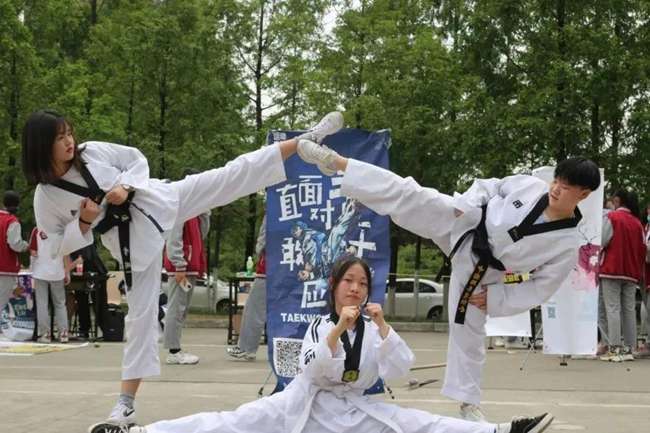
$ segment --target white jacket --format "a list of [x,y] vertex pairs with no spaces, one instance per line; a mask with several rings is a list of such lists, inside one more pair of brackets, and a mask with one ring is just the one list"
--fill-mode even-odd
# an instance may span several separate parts
[[[128,185],[136,189],[133,203],[151,215],[165,231],[170,230],[175,223],[179,200],[176,190],[166,183],[156,179],[150,179],[148,163],[143,154],[136,148],[102,142],[88,142],[80,145],[82,158],[87,163],[87,167],[100,188],[104,191],[109,191],[117,185]],[[39,184],[36,188],[34,199],[34,208],[37,226],[46,234],[42,255],[48,253],[53,257],[66,255],[93,243],[93,235],[90,229],[83,235],[79,227],[79,208],[83,197],[48,184]],[[131,206],[131,215],[133,220],[130,226],[131,258],[133,271],[142,271],[155,259],[159,259],[164,243],[163,235],[144,213]],[[117,260],[121,260],[117,230],[115,226],[102,236],[102,242]],[[87,186],[78,170],[73,167],[61,178],[76,184]],[[101,203],[102,211],[92,224],[94,228],[103,218],[107,204],[105,200]]]

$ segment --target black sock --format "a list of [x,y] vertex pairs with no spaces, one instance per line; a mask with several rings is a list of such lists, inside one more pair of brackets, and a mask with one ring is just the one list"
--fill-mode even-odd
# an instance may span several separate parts
[[181,351],[180,347],[179,349],[169,349],[169,351],[171,354],[175,354]]

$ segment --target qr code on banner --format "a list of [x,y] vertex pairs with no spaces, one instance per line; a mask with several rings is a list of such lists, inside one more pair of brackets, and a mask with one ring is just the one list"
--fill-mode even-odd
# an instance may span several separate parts
[[273,338],[273,350],[274,368],[277,375],[284,377],[295,377],[299,372],[299,357],[303,340],[294,338]]

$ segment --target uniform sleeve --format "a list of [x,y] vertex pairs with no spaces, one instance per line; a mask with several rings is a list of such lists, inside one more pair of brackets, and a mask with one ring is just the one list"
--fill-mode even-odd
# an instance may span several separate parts
[[18,253],[23,252],[27,250],[29,246],[28,242],[22,239],[21,226],[19,222],[15,221],[8,226],[7,231],[7,242],[10,248],[14,251]]
[[205,240],[207,237],[209,232],[210,226],[210,218],[211,214],[210,212],[206,212],[200,215],[199,216],[201,238]]
[[[431,216],[433,212],[440,213],[445,204],[448,204],[449,218],[454,217],[450,198],[440,193],[435,189],[422,187],[411,177],[403,178],[385,169],[360,161],[349,159],[341,187],[341,194],[350,197],[357,199],[370,209],[381,215],[389,215],[396,224],[422,237],[430,239],[434,238],[439,234],[436,225],[431,223]],[[369,182],[370,177],[373,181]]]
[[502,179],[493,178],[485,179],[476,179],[467,191],[462,194],[454,193],[454,207],[464,212],[468,212],[472,209],[483,206],[489,202],[492,197],[499,196],[504,197],[511,193],[514,187],[520,188],[522,184],[540,182],[542,181],[531,176],[523,175],[515,175],[506,177]]
[[345,357],[341,341],[337,341],[337,348],[336,353],[343,353],[343,356],[336,357],[332,354],[327,342],[327,327],[322,323],[325,319],[319,316],[311,323],[306,332],[303,342],[299,361],[301,370],[305,376],[312,380],[320,378],[325,378],[333,381],[340,382],[343,374]]
[[40,254],[47,254],[53,259],[64,256],[89,245],[93,244],[93,235],[90,229],[84,235],[81,231],[78,218],[73,219],[67,223],[58,216],[55,212],[57,205],[48,198],[41,188],[37,188],[34,198],[34,209],[37,227],[44,233],[41,245],[43,250]]
[[538,268],[532,275],[531,279],[518,284],[507,284],[499,283],[487,285],[487,312],[492,317],[499,317],[515,315],[529,310],[535,306],[540,305],[548,300],[560,287],[577,263],[578,257],[578,250],[569,250]]
[[102,142],[93,142],[88,144],[102,156],[103,161],[116,168],[122,172],[116,181],[114,185],[127,185],[136,189],[148,187],[149,178],[149,168],[147,159],[137,148],[115,144]]
[[38,251],[38,231],[37,227],[34,227],[30,235],[29,246],[29,250],[34,252],[35,253],[39,252]]
[[613,236],[613,227],[607,213],[602,218],[601,244],[601,248],[604,249],[607,247]]
[[173,264],[176,271],[183,272],[186,270],[187,262],[184,257],[183,244],[183,236],[184,224],[181,224],[174,227],[171,231],[168,238],[166,246],[166,251],[169,261]]
[[408,373],[415,360],[414,354],[404,341],[391,327],[387,336],[384,340],[379,337],[375,344],[375,348],[377,352],[377,358],[379,369],[379,375],[382,379],[389,380],[404,376]]
[[256,254],[257,255],[259,256],[261,254],[265,247],[266,239],[266,216],[265,216],[262,221],[259,231],[257,239],[255,248]]

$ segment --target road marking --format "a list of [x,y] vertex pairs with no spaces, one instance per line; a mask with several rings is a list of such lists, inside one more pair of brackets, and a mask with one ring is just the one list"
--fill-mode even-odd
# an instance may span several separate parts
[[[486,401],[481,401],[482,406],[494,405],[492,406],[525,406],[529,407],[538,406],[580,407],[587,408],[609,408],[632,409],[650,409],[650,404],[622,404],[600,403],[583,403],[561,402],[550,402],[538,401],[534,402],[496,401]],[[397,402],[414,403],[428,403],[439,404],[456,405],[459,403],[453,400],[431,399],[404,399],[397,397]]]

